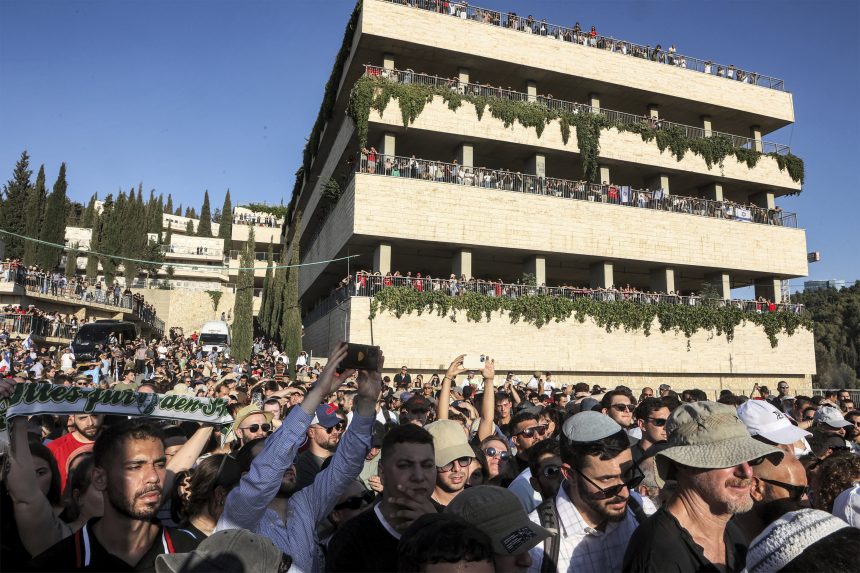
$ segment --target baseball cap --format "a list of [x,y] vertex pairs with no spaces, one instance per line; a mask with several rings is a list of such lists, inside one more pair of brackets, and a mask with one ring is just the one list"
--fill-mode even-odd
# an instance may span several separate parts
[[444,511],[458,515],[490,537],[494,553],[498,555],[522,555],[552,535],[550,531],[531,521],[522,504],[514,493],[507,489],[495,486],[483,485],[466,489],[456,496]]
[[622,431],[622,427],[608,416],[598,412],[592,411],[582,411],[567,419],[562,426],[562,433],[570,442],[585,443],[594,442],[609,437]]
[[412,396],[402,404],[401,408],[405,409],[410,412],[425,411],[431,410],[432,406],[429,400],[419,395]]
[[457,459],[465,457],[475,457],[475,453],[469,444],[462,425],[452,420],[438,420],[424,427],[432,435],[435,454],[435,462],[437,467],[442,467]]
[[803,438],[810,437],[812,434],[793,425],[787,416],[771,404],[763,400],[749,400],[737,408],[737,414],[752,436],[759,436],[777,444],[789,445]]
[[243,529],[230,529],[216,532],[202,541],[192,552],[157,555],[155,567],[157,573],[187,573],[257,571],[278,571],[285,554],[268,538]]
[[771,524],[758,536],[751,543],[747,554],[745,571],[752,573],[769,573],[781,570],[811,545],[833,533],[848,526],[845,522],[823,511],[815,509],[803,509],[798,511],[788,512]]
[[816,412],[814,418],[814,423],[818,424],[822,423],[834,428],[840,428],[852,426],[853,424],[845,419],[841,411],[835,407],[831,406],[821,406]]
[[338,410],[338,406],[334,404],[328,403],[317,407],[313,418],[311,424],[316,424],[326,428],[331,428],[343,421],[337,414]]
[[856,528],[860,528],[860,484],[857,484],[839,494],[834,501],[832,511],[833,515],[844,520],[851,526]]

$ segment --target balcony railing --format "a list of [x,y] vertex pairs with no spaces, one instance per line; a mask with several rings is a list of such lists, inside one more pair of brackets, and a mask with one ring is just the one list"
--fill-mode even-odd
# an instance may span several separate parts
[[200,247],[165,245],[161,245],[161,252],[165,254],[181,254],[205,256],[218,257],[223,257],[223,248]]
[[671,49],[663,49],[659,44],[654,47],[634,43],[599,34],[594,29],[582,30],[577,23],[574,27],[567,27],[550,24],[543,20],[518,16],[513,12],[504,13],[459,2],[444,0],[383,0],[387,2],[408,6],[487,25],[506,28],[515,31],[558,41],[563,41],[608,51],[624,56],[641,58],[658,64],[669,65],[682,69],[776,90],[785,91],[783,80],[727,65],[676,53]]
[[478,83],[470,83],[460,82],[458,78],[448,78],[418,73],[408,70],[387,69],[377,66],[365,65],[365,74],[402,84],[414,84],[446,89],[460,93],[514,101],[534,102],[553,110],[565,111],[571,113],[591,113],[603,115],[616,125],[644,125],[657,129],[667,130],[671,129],[679,131],[690,139],[702,139],[708,137],[721,136],[729,139],[733,147],[747,149],[757,149],[764,153],[789,154],[790,146],[777,143],[758,140],[751,138],[677,123],[655,118],[595,107],[579,103],[561,100],[545,95],[530,96],[529,94]]
[[478,280],[443,279],[424,277],[383,276],[378,275],[367,275],[362,279],[354,280],[350,277],[349,282],[342,282],[337,289],[321,301],[302,318],[306,327],[326,315],[339,304],[351,297],[372,297],[384,288],[406,287],[421,291],[439,291],[455,297],[465,292],[475,292],[489,296],[514,299],[529,296],[545,295],[570,299],[589,299],[607,302],[626,301],[638,304],[672,304],[692,306],[730,307],[757,313],[783,311],[795,313],[802,313],[804,306],[799,304],[785,303],[775,304],[763,301],[735,299],[731,300],[705,298],[697,295],[684,296],[676,294],[655,293],[617,289],[596,289],[565,286],[535,286]]
[[15,332],[24,335],[32,335],[43,338],[51,337],[72,340],[79,326],[54,320],[50,317],[41,315],[10,313],[0,314],[0,325],[9,333]]

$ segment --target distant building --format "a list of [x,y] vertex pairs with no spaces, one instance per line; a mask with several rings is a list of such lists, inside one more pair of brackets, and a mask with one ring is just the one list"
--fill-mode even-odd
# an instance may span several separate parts
[[846,286],[846,281],[839,279],[832,279],[828,280],[813,280],[804,282],[804,292],[809,292],[831,288],[839,290]]

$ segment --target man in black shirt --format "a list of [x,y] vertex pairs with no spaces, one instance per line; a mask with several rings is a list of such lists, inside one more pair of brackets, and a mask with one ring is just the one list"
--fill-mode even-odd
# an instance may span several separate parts
[[179,530],[163,527],[155,518],[162,501],[166,462],[161,429],[145,419],[132,419],[113,426],[99,436],[94,446],[94,465],[91,485],[103,493],[105,498],[104,517],[91,519],[80,531],[54,545],[33,560],[33,568],[40,571],[154,571],[155,558],[160,554],[192,551],[199,542]]
[[708,401],[684,403],[672,413],[666,425],[668,440],[666,447],[655,455],[659,486],[667,480],[677,481],[675,494],[671,501],[640,525],[632,536],[625,555],[623,570],[631,572],[662,571],[740,571],[745,565],[746,544],[740,530],[730,520],[736,514],[749,511],[753,504],[749,488],[753,475],[751,467],[767,458],[779,461],[784,455],[782,451],[751,438],[733,407]]

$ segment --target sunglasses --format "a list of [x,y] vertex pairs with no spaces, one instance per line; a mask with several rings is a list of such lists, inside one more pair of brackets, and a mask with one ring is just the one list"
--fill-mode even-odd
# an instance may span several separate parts
[[648,421],[655,426],[660,427],[662,427],[666,425],[667,421],[667,419],[659,418],[648,418]]
[[341,422],[330,428],[324,428],[326,427],[319,426],[319,430],[320,429],[324,430],[327,434],[331,434],[332,432],[336,430],[339,432],[343,432],[346,426],[344,422]]
[[249,426],[245,427],[240,427],[240,429],[246,430],[250,430],[250,432],[255,433],[261,429],[267,433],[271,431],[272,426],[268,423],[264,423],[262,424],[253,424]]
[[794,502],[800,501],[805,495],[808,497],[811,491],[811,487],[784,483],[784,482],[762,478],[758,478],[763,482],[786,489],[789,493],[789,499]]
[[516,436],[521,435],[527,438],[532,438],[536,434],[539,436],[544,436],[547,430],[546,426],[542,425],[537,425],[532,427],[527,428],[513,435]]
[[610,407],[618,412],[622,412],[626,411],[632,413],[635,409],[635,405],[631,404],[615,404]]
[[644,474],[635,461],[629,472],[630,476],[628,479],[619,484],[614,485],[607,488],[603,488],[596,483],[578,469],[574,469],[578,474],[599,491],[588,494],[593,500],[610,499],[615,498],[625,488],[631,490],[637,487],[644,479]]
[[560,466],[550,465],[543,468],[540,473],[546,478],[553,479],[557,478],[561,471]]
[[346,509],[356,510],[365,504],[370,504],[375,498],[375,493],[371,491],[367,491],[358,496],[352,496],[334,506],[333,510]]
[[494,458],[498,457],[502,461],[506,461],[510,460],[511,456],[507,451],[502,451],[497,449],[493,447],[489,447],[484,451],[487,457]]
[[453,470],[456,463],[461,467],[467,467],[470,465],[473,458],[471,457],[461,457],[449,463],[444,466],[438,467],[437,465],[437,470],[440,472],[449,472]]

